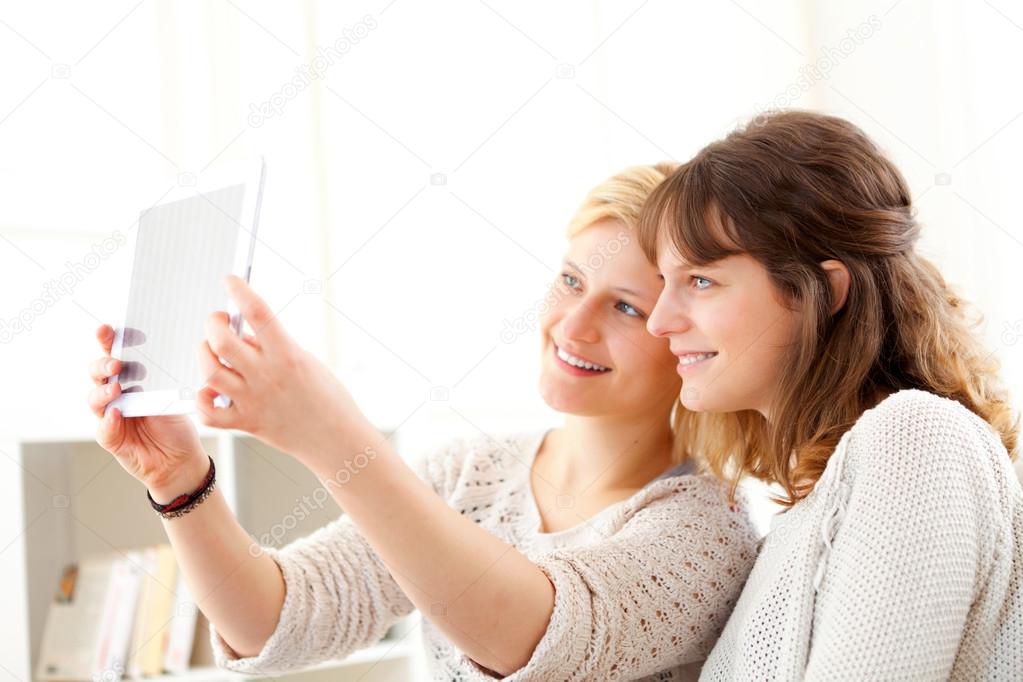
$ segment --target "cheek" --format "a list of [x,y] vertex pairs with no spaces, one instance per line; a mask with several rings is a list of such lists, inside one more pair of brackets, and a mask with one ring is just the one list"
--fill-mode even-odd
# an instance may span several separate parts
[[561,317],[560,307],[558,303],[551,301],[547,301],[538,308],[537,315],[538,324],[541,331],[547,335]]
[[761,301],[754,301],[747,305],[736,308],[720,316],[716,323],[716,331],[735,361],[742,360],[741,356],[762,366],[770,368],[778,368],[780,359],[793,339],[792,314],[780,306]]
[[630,364],[634,371],[648,375],[651,380],[659,383],[665,381],[665,377],[680,379],[674,369],[677,359],[670,353],[669,339],[655,337],[646,332],[644,327],[642,333],[633,334],[620,345],[618,353],[623,354],[631,360]]

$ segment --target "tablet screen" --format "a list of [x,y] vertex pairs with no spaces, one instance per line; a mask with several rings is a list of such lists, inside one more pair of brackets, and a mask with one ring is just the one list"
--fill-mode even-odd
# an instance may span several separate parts
[[150,208],[140,216],[125,320],[121,355],[123,370],[119,377],[123,393],[166,390],[190,391],[189,399],[204,385],[194,350],[205,337],[205,320],[214,310],[227,310],[228,298],[222,279],[233,270],[239,239],[250,239],[241,226],[246,184],[239,184]]

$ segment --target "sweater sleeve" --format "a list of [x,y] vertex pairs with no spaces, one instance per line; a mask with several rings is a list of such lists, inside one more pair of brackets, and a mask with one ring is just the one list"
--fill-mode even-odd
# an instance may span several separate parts
[[995,434],[958,403],[913,390],[889,399],[870,412],[871,420],[849,435],[845,494],[835,511],[830,548],[824,554],[805,679],[887,679],[948,680],[969,612],[991,563],[995,535],[992,524],[998,513],[994,505],[998,496],[989,455]]
[[221,668],[244,673],[269,673],[295,670],[329,660],[341,659],[358,649],[375,644],[398,619],[412,612],[413,606],[375,552],[348,517],[342,516],[314,532],[280,549],[269,547],[261,548],[280,566],[285,582],[285,598],[276,628],[258,655],[240,659],[210,623],[210,639],[216,665]]
[[[324,661],[341,659],[357,650],[377,643],[397,620],[411,613],[415,608],[394,579],[383,562],[349,517],[342,516],[307,536],[299,539],[280,549],[268,546],[260,548],[280,566],[285,583],[285,598],[276,628],[258,655],[240,659],[210,623],[210,639],[216,665],[221,668],[244,673],[283,672],[307,667]],[[442,497],[456,476],[466,445],[463,439],[456,439],[423,457],[415,458],[409,466]]]
[[[705,658],[724,625],[756,557],[756,537],[743,510],[730,507],[723,486],[699,476],[683,476],[672,483],[672,493],[640,509],[618,532],[603,541],[531,557],[555,587],[555,601],[548,627],[527,664],[506,680],[568,680],[633,679]],[[465,663],[481,670],[466,657]]]

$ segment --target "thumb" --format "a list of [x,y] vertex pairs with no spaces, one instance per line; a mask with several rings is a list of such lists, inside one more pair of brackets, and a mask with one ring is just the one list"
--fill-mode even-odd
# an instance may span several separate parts
[[118,407],[110,407],[106,411],[103,417],[100,419],[96,434],[98,443],[106,449],[108,449],[115,446],[123,429],[123,415]]

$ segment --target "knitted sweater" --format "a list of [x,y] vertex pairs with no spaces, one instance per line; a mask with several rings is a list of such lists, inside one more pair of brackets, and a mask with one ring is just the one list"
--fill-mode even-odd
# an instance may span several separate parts
[[[692,680],[717,638],[755,560],[756,535],[743,508],[729,505],[726,487],[712,477],[696,474],[690,463],[673,467],[629,498],[613,504],[579,525],[559,532],[539,532],[541,521],[531,489],[529,471],[546,432],[517,435],[496,441],[484,437],[455,441],[413,467],[447,503],[530,558],[550,579],[556,590],[549,626],[526,665],[505,680]],[[211,625],[211,640],[217,666],[239,672],[283,672],[342,657],[377,642],[394,622],[415,609],[354,523],[344,516],[281,549],[263,548],[281,567],[287,591],[277,626],[258,656],[238,659]],[[423,619],[423,637],[433,678],[447,680],[492,680],[485,670],[455,648],[433,624]]]
[[736,607],[702,671],[701,680],[1023,680],[1023,494],[1004,447],[988,424],[957,402],[918,390],[903,390],[865,412],[843,436],[812,493],[783,514],[776,516]]

